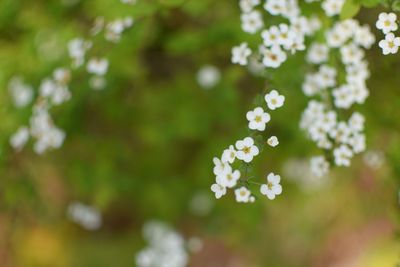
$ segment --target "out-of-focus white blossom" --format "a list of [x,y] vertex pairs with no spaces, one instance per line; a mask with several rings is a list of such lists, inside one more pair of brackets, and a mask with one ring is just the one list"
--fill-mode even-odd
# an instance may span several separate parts
[[18,151],[22,149],[25,145],[29,139],[29,128],[24,126],[22,127],[20,127],[10,138],[10,144],[14,149]]
[[189,255],[186,249],[186,243],[183,237],[177,232],[173,230],[167,225],[161,222],[156,221],[152,221],[145,224],[143,228],[143,235],[148,243],[148,246],[137,253],[135,259],[137,267],[183,267],[187,266],[189,259]]
[[198,71],[197,76],[197,81],[200,86],[205,89],[209,89],[212,88],[217,85],[220,80],[221,76],[221,74],[218,68],[214,66],[210,65],[205,65]]
[[78,224],[87,230],[92,231],[98,230],[101,227],[102,223],[102,218],[100,212],[96,209],[94,207],[83,204],[79,202],[72,202],[68,207],[67,211],[67,215],[70,220]]
[[26,106],[31,103],[31,102],[33,98],[33,88],[29,85],[24,83],[22,78],[18,76],[14,76],[10,81],[8,87],[9,93],[10,93],[13,100],[14,104],[17,108],[21,108]]

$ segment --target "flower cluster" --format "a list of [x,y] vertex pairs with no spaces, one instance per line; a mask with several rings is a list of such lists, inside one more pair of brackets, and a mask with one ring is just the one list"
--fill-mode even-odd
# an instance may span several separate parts
[[[308,18],[301,15],[301,10],[296,0],[269,0],[264,3],[262,11],[256,8],[262,3],[258,0],[241,0],[239,4],[242,12],[241,17],[243,31],[250,34],[254,34],[259,33],[261,38],[257,53],[254,53],[256,58],[260,58],[262,65],[267,68],[277,68],[288,59],[288,53],[294,53],[305,49],[305,37],[311,35],[320,28],[320,21],[315,17]],[[248,43],[244,42],[232,49],[232,62],[235,64],[244,65],[248,65],[248,59],[253,53],[249,47]],[[271,25],[266,29],[263,17],[264,15],[277,16],[284,18],[287,22],[276,25]]]
[[396,14],[392,13],[386,13],[382,12],[381,14],[380,12],[378,19],[375,26],[385,34],[385,39],[381,40],[379,43],[379,48],[380,46],[384,55],[392,54],[396,54],[398,51],[400,44],[400,37],[396,37],[393,32],[397,30],[398,29],[397,18]]
[[93,207],[83,204],[79,202],[73,202],[68,206],[67,213],[68,218],[72,221],[80,225],[87,230],[88,230],[92,231],[97,230],[101,227],[102,223],[102,219],[101,215],[99,211]]
[[[236,159],[242,162],[241,165],[246,165],[252,162],[253,158],[259,154],[259,148],[256,144],[252,136],[248,136],[242,140],[238,140],[233,147],[233,144],[223,151],[221,158],[214,158],[214,167],[213,171],[216,177],[215,182],[210,188],[215,194],[217,200],[227,193],[227,189],[234,189],[236,201],[245,203],[250,202],[254,202],[255,198],[249,188],[250,184],[260,185],[260,193],[272,200],[277,195],[281,194],[282,190],[280,183],[280,176],[272,173],[268,175],[266,184],[261,184],[251,181],[251,177],[246,177],[247,173],[244,175],[237,169],[232,169]],[[271,119],[270,114],[261,107],[257,107],[253,110],[247,112],[246,117],[248,121],[248,125],[249,129],[258,132],[262,132],[266,129],[266,125]],[[270,111],[283,106],[285,98],[275,90],[265,95],[265,102]],[[271,136],[266,143],[273,147],[277,146],[279,142],[276,136]]]
[[[354,154],[360,153],[365,150],[365,136],[362,132],[364,128],[364,118],[359,112],[353,112],[347,121],[340,118],[340,111],[349,109],[355,104],[363,104],[369,94],[366,84],[369,74],[368,65],[364,58],[364,49],[369,49],[375,40],[368,26],[361,26],[356,20],[348,19],[334,24],[332,28],[328,29],[325,34],[326,43],[316,42],[311,45],[307,55],[307,62],[318,66],[317,71],[306,74],[302,89],[306,96],[319,98],[320,100],[311,100],[302,115],[300,126],[316,144],[320,148],[326,151],[333,150],[333,162],[338,166],[350,166],[350,161]],[[329,161],[323,156],[311,158],[311,172],[318,177],[325,175],[329,169]],[[331,64],[328,60],[331,52],[341,55],[341,63]],[[339,84],[338,72],[342,66],[345,71],[344,83]]]
[[33,107],[29,127],[25,126],[20,127],[10,138],[10,145],[16,150],[21,150],[28,141],[31,135],[35,140],[34,149],[36,153],[41,154],[49,149],[58,148],[63,144],[65,137],[64,131],[55,126],[50,114],[49,113],[50,108],[61,104],[70,99],[71,94],[68,88],[68,84],[70,79],[70,71],[66,69],[61,68],[55,70],[51,78],[47,78],[43,80],[39,87],[39,94]]
[[[71,99],[71,93],[69,89],[69,84],[72,78],[72,70],[79,70],[80,67],[85,66],[87,73],[91,76],[89,80],[90,87],[96,90],[103,89],[106,85],[105,76],[109,67],[109,62],[107,58],[101,57],[90,57],[87,60],[87,55],[93,47],[93,41],[80,38],[75,38],[68,42],[67,47],[69,57],[71,60],[71,68],[64,67],[55,69],[51,77],[43,79],[39,86],[37,96],[32,107],[32,111],[29,126],[21,126],[17,130],[10,138],[10,145],[17,151],[22,149],[29,140],[30,135],[34,140],[34,149],[36,153],[41,154],[48,150],[61,147],[64,141],[66,135],[64,131],[56,126],[50,114],[50,110],[54,107],[62,104]],[[117,19],[106,24],[103,18],[97,18],[91,31],[92,36],[96,35],[104,30],[104,36],[107,41],[118,42],[124,30],[132,26],[133,20],[130,16],[122,19]],[[32,87],[24,83],[21,77],[13,77],[9,83],[9,91],[12,97],[14,104],[18,109],[29,105],[32,101],[34,97],[34,91]],[[133,3],[136,1],[124,1],[124,3]]]
[[153,221],[145,224],[143,228],[143,236],[149,244],[149,246],[140,251],[136,255],[136,266],[141,267],[161,267],[165,266],[172,267],[184,267],[188,265],[189,257],[186,247],[186,243],[183,237],[178,233],[165,224],[157,221]]

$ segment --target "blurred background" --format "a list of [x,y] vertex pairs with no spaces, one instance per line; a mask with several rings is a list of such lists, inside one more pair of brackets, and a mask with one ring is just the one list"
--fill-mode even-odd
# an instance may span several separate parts
[[[239,205],[230,194],[217,202],[209,189],[214,180],[212,157],[220,155],[222,150],[247,134],[245,114],[265,86],[265,78],[251,75],[249,71],[230,63],[231,47],[249,38],[240,28],[240,12],[236,1],[192,0],[142,0],[132,6],[109,0],[0,0],[0,105],[0,267],[84,267],[135,266],[135,254],[147,244],[142,235],[142,226],[151,219],[166,222],[187,240],[196,236],[196,249],[189,253],[189,266],[226,267],[385,267],[400,264],[399,225],[400,139],[400,61],[399,55],[383,56],[376,44],[367,54],[372,74],[369,82],[370,96],[365,105],[356,107],[365,115],[368,151],[354,160],[351,168],[336,168],[324,179],[312,180],[305,167],[308,157],[319,152],[298,127],[301,113],[308,103],[300,86],[307,67],[303,62],[305,53],[298,53],[282,66],[279,72],[273,72],[274,87],[286,96],[285,107],[274,113],[270,131],[281,139],[278,149],[267,148],[255,162],[255,172],[260,178],[272,171],[281,174],[284,191],[275,201],[261,199],[250,205]],[[42,79],[52,73],[55,68],[70,65],[66,44],[75,37],[88,37],[94,20],[101,16],[107,21],[132,15],[134,22],[132,27],[126,30],[118,43],[112,44],[99,37],[92,37],[97,46],[92,53],[109,58],[107,84],[103,90],[90,89],[87,74],[79,73],[70,82],[71,99],[51,111],[55,123],[67,133],[62,148],[37,155],[29,144],[19,152],[9,146],[9,138],[19,127],[28,123],[31,112],[30,107],[18,109],[14,106],[7,87],[11,77],[19,75],[37,91]],[[360,11],[357,19],[374,26],[380,8]],[[78,212],[86,213],[88,225],[73,219]]]

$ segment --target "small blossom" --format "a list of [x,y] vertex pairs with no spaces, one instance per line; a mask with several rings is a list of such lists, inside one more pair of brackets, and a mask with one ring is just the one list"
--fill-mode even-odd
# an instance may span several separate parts
[[237,150],[236,156],[239,160],[243,160],[244,162],[248,163],[252,161],[254,156],[256,156],[259,154],[259,150],[257,146],[254,145],[254,139],[250,137],[246,137],[245,139],[237,141],[235,145],[238,151]]
[[383,12],[379,14],[378,20],[376,23],[376,27],[381,30],[385,34],[389,33],[398,29],[398,26],[396,22],[397,18],[396,14],[392,13],[385,13]]
[[108,60],[104,58],[101,59],[95,58],[91,59],[90,59],[87,64],[87,70],[88,72],[99,76],[103,76],[107,72],[109,63],[108,64]]
[[197,76],[197,81],[200,86],[205,89],[209,89],[215,86],[220,80],[221,75],[219,69],[214,66],[209,65],[205,65],[198,71]]
[[29,131],[28,127],[20,127],[17,131],[17,132],[12,135],[10,139],[10,144],[14,149],[18,151],[22,149],[27,142],[29,138]]
[[234,47],[232,50],[232,63],[242,65],[247,65],[248,61],[248,57],[251,55],[251,51],[248,47],[247,43],[243,43],[238,46]]
[[341,146],[337,148],[333,151],[335,159],[335,164],[338,166],[350,166],[350,159],[352,158],[353,154],[353,153],[349,148],[349,147],[345,145],[341,145]]
[[310,170],[313,175],[317,177],[322,177],[326,175],[328,173],[329,169],[329,162],[322,156],[319,156],[311,158],[310,163]]
[[246,203],[250,201],[251,193],[247,188],[243,186],[235,190],[235,193],[236,201],[240,203]]
[[267,141],[268,145],[270,145],[271,147],[275,147],[280,144],[279,143],[279,142],[277,137],[275,136],[271,136]]
[[33,97],[33,88],[29,85],[24,83],[22,78],[20,77],[14,77],[10,80],[8,88],[13,100],[15,107],[20,108],[27,106],[32,101]]
[[224,173],[229,172],[232,170],[230,165],[226,162],[215,157],[214,157],[213,161],[215,166],[214,167],[213,171],[216,176],[220,175]]
[[382,48],[382,52],[384,55],[393,54],[397,53],[400,45],[400,37],[394,37],[396,36],[392,33],[388,33],[387,35],[386,33],[385,39],[380,41],[378,46]]
[[264,23],[263,24],[262,14],[258,11],[255,10],[248,13],[243,13],[241,16],[242,24],[242,28],[245,32],[253,34],[255,33],[263,27]]
[[280,176],[273,173],[270,173],[267,177],[267,184],[265,184],[261,185],[260,190],[261,194],[265,195],[268,199],[272,200],[275,199],[276,195],[280,195],[282,192],[282,187],[280,184]]
[[286,53],[282,51],[282,49],[277,45],[274,46],[270,48],[262,47],[261,46],[260,52],[262,56],[262,60],[263,64],[265,67],[278,68],[282,63],[286,61],[287,57]]
[[252,130],[264,131],[267,123],[269,122],[271,118],[269,114],[265,112],[264,111],[261,107],[257,107],[252,111],[247,112],[246,117],[249,122],[249,128]]
[[228,149],[224,150],[223,154],[222,155],[222,161],[227,163],[232,164],[236,158],[236,150],[235,150],[233,145],[230,145]]
[[282,95],[278,95],[280,94],[275,90],[272,90],[271,92],[265,95],[265,100],[267,103],[267,105],[270,110],[274,110],[283,106],[285,99],[286,98]]
[[217,176],[216,180],[217,184],[221,185],[222,187],[231,188],[235,187],[237,183],[237,182],[240,178],[241,173],[237,170],[234,170],[236,171],[224,173],[218,176]]
[[212,193],[213,192],[215,193],[215,197],[218,199],[219,199],[226,194],[226,188],[216,183],[211,186]]

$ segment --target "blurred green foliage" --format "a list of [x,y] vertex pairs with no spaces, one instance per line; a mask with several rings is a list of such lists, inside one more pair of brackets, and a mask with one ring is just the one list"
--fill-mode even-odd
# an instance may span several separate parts
[[[219,254],[217,250],[209,262],[195,257],[193,266],[216,266],[220,257],[239,257],[247,263],[243,266],[322,266],[330,252],[330,246],[339,246],[349,239],[358,240],[359,248],[349,248],[350,254],[360,262],[358,266],[394,266],[400,249],[393,233],[399,224],[397,190],[400,180],[400,123],[397,117],[400,105],[399,55],[384,57],[376,46],[367,54],[372,74],[369,84],[371,93],[366,105],[358,107],[367,117],[368,148],[384,151],[386,156],[385,166],[377,171],[369,169],[358,156],[352,168],[335,170],[330,179],[330,185],[315,191],[304,191],[295,183],[283,178],[284,194],[275,201],[259,200],[253,205],[237,205],[230,196],[215,203],[209,214],[198,217],[190,210],[192,197],[204,191],[213,200],[209,187],[213,180],[212,158],[228,145],[247,134],[245,115],[266,85],[264,77],[253,77],[244,69],[230,63],[230,48],[248,38],[240,29],[239,10],[235,1],[193,0],[139,0],[136,5],[128,6],[109,0],[77,1],[39,0],[1,0],[0,5],[0,86],[3,90],[0,99],[0,144],[0,267],[50,267],[64,266],[85,267],[134,266],[134,252],[144,245],[140,235],[141,224],[149,219],[161,219],[174,225],[188,236],[197,235],[205,239],[205,245],[217,244],[229,252]],[[86,76],[78,74],[71,83],[72,99],[54,111],[55,123],[67,132],[66,141],[61,149],[38,156],[28,147],[15,153],[8,145],[9,136],[21,125],[28,124],[29,108],[18,110],[13,107],[7,88],[8,79],[18,73],[35,87],[57,67],[68,65],[66,45],[71,38],[88,36],[92,21],[100,15],[109,20],[132,14],[136,22],[115,46],[99,40],[94,53],[106,56],[111,61],[107,88],[102,91],[90,90]],[[265,74],[274,79],[267,86],[277,88],[286,95],[286,107],[275,113],[269,131],[282,140],[278,149],[267,148],[256,161],[254,172],[261,177],[271,171],[281,172],[283,164],[289,159],[306,157],[318,151],[297,127],[301,113],[307,102],[301,91],[302,76],[308,68],[303,62],[304,52],[293,57],[279,70]],[[68,221],[65,214],[66,206],[75,199],[95,206],[103,212],[104,224],[100,232],[88,233]],[[356,16],[360,21],[374,25],[380,9],[366,10],[384,0],[347,1],[341,18]],[[196,82],[196,73],[205,63],[217,66],[222,71],[222,81],[212,90],[202,90]],[[309,12],[313,14],[315,6],[311,5]],[[366,234],[370,239],[361,239]]]

